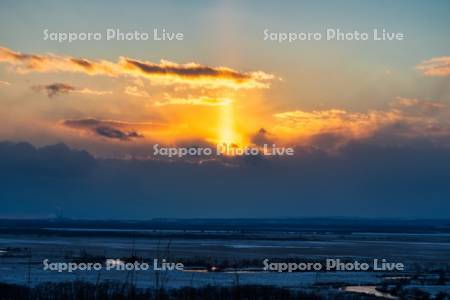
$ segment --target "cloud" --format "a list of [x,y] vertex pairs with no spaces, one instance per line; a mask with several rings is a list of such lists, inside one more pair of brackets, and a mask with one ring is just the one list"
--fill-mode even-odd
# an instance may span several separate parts
[[126,94],[137,97],[149,97],[150,95],[145,90],[140,87],[136,86],[126,86],[124,91],[125,93]]
[[189,96],[186,98],[174,98],[166,94],[163,101],[156,101],[155,106],[178,105],[188,105],[211,106],[221,106],[230,105],[232,102],[232,100],[228,98],[215,98],[203,96],[201,97],[195,97]]
[[303,139],[313,144],[324,145],[342,145],[349,141],[357,139],[369,139],[377,136],[379,143],[390,142],[402,143],[418,138],[423,138],[441,143],[448,144],[445,140],[450,134],[450,110],[446,105],[440,102],[398,97],[391,102],[386,110],[371,110],[367,112],[350,112],[345,110],[335,109],[309,111],[295,110],[275,114],[276,124],[273,131],[281,135],[285,134],[294,139]]
[[62,94],[72,93],[72,92],[84,94],[95,95],[105,95],[112,94],[112,92],[108,91],[99,91],[86,88],[79,88],[63,83],[53,83],[51,84],[45,85],[41,85],[33,86],[32,89],[36,91],[45,91],[50,98],[56,96],[58,96]]
[[82,128],[99,126],[103,125],[122,128],[127,128],[135,126],[154,126],[157,124],[150,123],[128,122],[119,121],[113,120],[101,120],[93,118],[86,118],[84,119],[66,120],[65,119],[64,124],[75,128]]
[[259,146],[263,146],[264,144],[269,145],[274,142],[273,141],[272,138],[273,138],[271,134],[268,133],[266,129],[262,128],[260,128],[257,133],[252,136],[251,135],[250,141],[254,144]]
[[138,131],[139,128],[147,128],[157,126],[151,123],[132,123],[110,120],[100,120],[92,118],[87,118],[85,119],[67,120],[63,121],[63,125],[71,128],[89,132],[94,135],[110,139],[114,139],[122,141],[129,141],[133,139],[141,138],[145,136]]
[[124,141],[131,140],[129,139],[144,137],[135,131],[125,132],[116,128],[112,127],[102,126],[101,127],[97,127],[95,128],[95,132],[99,135],[104,137],[114,139],[118,139]]
[[96,161],[88,152],[70,149],[64,144],[58,144],[37,148],[30,144],[25,142],[18,143],[6,142],[0,142],[0,163],[1,175],[7,176],[10,175],[21,175],[24,171],[32,176],[39,177],[72,178],[85,176],[89,174],[96,165]]
[[0,47],[0,62],[6,62],[13,63],[24,62],[28,68],[37,68],[38,66],[45,59],[41,56],[37,55],[24,54],[10,50],[10,49],[2,47]]
[[450,56],[445,56],[443,57],[437,57],[424,61],[416,67],[419,70],[425,75],[428,76],[439,76],[441,77],[450,75]]
[[298,135],[311,136],[324,133],[340,133],[355,138],[368,136],[378,128],[384,124],[396,121],[399,117],[397,113],[392,112],[374,111],[370,111],[367,113],[355,113],[337,109],[328,109],[330,110],[311,111],[311,112],[299,110],[278,113],[274,115],[278,122],[277,129],[286,132],[297,133]]
[[392,109],[396,111],[400,111],[406,113],[410,115],[431,115],[447,111],[447,105],[441,102],[435,101],[426,101],[413,98],[397,97],[392,101],[388,104]]
[[145,219],[157,217],[177,217],[190,218],[245,217],[251,212],[253,217],[270,217],[333,216],[433,218],[450,217],[450,188],[449,181],[450,157],[447,149],[438,148],[428,144],[405,146],[382,146],[354,140],[341,148],[339,152],[332,154],[310,147],[303,147],[292,157],[242,159],[238,157],[229,157],[221,161],[188,162],[181,160],[164,161],[149,159],[145,160],[107,159],[95,158],[83,151],[72,150],[62,144],[37,148],[27,143],[0,143],[0,204],[3,215],[17,215],[30,213],[44,216],[55,211],[55,206],[62,207],[67,217],[82,218],[94,218]]
[[222,67],[211,67],[193,63],[183,64],[179,64],[165,60],[161,60],[159,64],[146,61],[140,61],[127,58],[121,56],[119,63],[127,72],[152,79],[170,79],[171,82],[164,81],[161,83],[187,83],[218,87],[222,86],[232,88],[263,88],[268,87],[266,81],[272,80],[274,76],[260,71],[247,73],[234,70],[230,68]]
[[245,88],[268,88],[268,82],[274,78],[274,76],[261,71],[251,72],[241,72],[225,67],[214,67],[206,66],[195,63],[179,64],[165,60],[161,60],[159,64],[147,61],[141,61],[126,57],[120,57],[117,63],[104,60],[90,60],[83,58],[77,58],[52,54],[41,55],[29,54],[24,54],[5,48],[0,47],[0,62],[8,63],[14,66],[17,71],[22,73],[31,71],[40,72],[78,72],[90,75],[102,75],[114,77],[123,76],[131,76],[150,79],[155,84],[187,84],[197,86],[215,88],[220,87],[224,87],[236,89]]
[[76,88],[70,85],[62,83],[52,83],[54,84],[33,86],[32,89],[38,91],[46,91],[47,94],[49,98],[63,94],[66,94],[72,91],[76,90]]
[[75,92],[83,94],[94,95],[102,96],[107,95],[109,95],[113,93],[110,91],[105,91],[95,90],[87,88],[81,88],[83,89],[78,89],[73,92]]
[[39,72],[79,72],[91,75],[97,75],[118,76],[115,64],[107,61],[102,60],[94,62],[84,59],[80,59],[67,56],[63,56],[52,54],[41,55],[31,54],[25,54],[8,49],[9,48],[0,47],[0,62],[11,64],[17,72],[24,73],[32,71]]

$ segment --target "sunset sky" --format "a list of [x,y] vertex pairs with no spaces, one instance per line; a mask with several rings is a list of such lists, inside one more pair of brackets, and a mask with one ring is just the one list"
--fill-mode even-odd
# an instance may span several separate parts
[[[296,148],[295,163],[304,164],[310,154],[310,163],[317,161],[325,166],[324,159],[317,159],[318,152],[329,160],[344,154],[354,143],[384,150],[393,146],[402,158],[419,149],[429,154],[438,151],[448,165],[450,142],[450,5],[449,1],[315,1],[287,1],[282,4],[271,1],[140,1],[111,3],[107,1],[40,1],[39,5],[7,0],[0,3],[0,114],[3,124],[0,128],[0,141],[25,142],[37,147],[61,143],[72,149],[87,150],[94,159],[137,157],[151,160],[151,148],[155,143],[172,146],[210,145],[225,142],[241,146],[258,146],[263,142]],[[264,29],[274,32],[323,32],[328,28],[338,28],[345,32],[371,32],[376,28],[405,34],[404,41],[301,41],[280,43],[264,40]],[[184,33],[183,41],[85,41],[61,42],[45,40],[43,32],[104,32],[109,28],[116,28],[124,32],[136,30],[152,34],[154,29]],[[391,193],[390,185],[385,185],[386,197],[421,203],[433,192],[434,208],[450,196],[449,188],[428,186],[430,193],[401,194],[408,189]],[[27,197],[8,190],[4,198],[9,199],[7,215],[33,214],[32,210],[21,213],[11,202]],[[280,197],[293,191],[293,186],[282,181],[269,192]],[[51,201],[38,214],[50,213],[61,205],[44,191],[41,198]],[[340,199],[358,199],[374,187],[350,195],[344,190],[332,194]],[[349,214],[358,214],[376,204],[367,199],[384,198],[381,192],[363,200],[367,204]],[[429,168],[429,175],[445,182],[446,177],[433,167],[435,162],[421,162]],[[372,149],[358,148],[365,163],[377,158]],[[305,174],[316,185],[325,181],[319,174]],[[276,213],[284,216],[298,206],[290,199],[288,209]],[[417,215],[421,210],[419,203],[413,214],[399,211],[393,215]],[[152,197],[147,191],[132,196],[138,199]],[[205,209],[205,216],[215,216],[215,208]],[[248,211],[260,196],[256,194],[248,204]],[[346,212],[329,210],[325,215],[346,214]],[[231,190],[246,189],[233,181]],[[302,164],[287,173],[302,172]],[[393,174],[387,165],[380,173]],[[407,161],[399,163],[399,168],[406,170]],[[279,165],[273,174],[284,173]],[[329,168],[341,168],[330,161]],[[417,177],[410,180],[408,184],[422,180]],[[236,211],[241,217],[249,212]],[[271,214],[269,209],[258,215]],[[349,171],[348,177],[358,176]],[[312,213],[323,214],[312,208]]]

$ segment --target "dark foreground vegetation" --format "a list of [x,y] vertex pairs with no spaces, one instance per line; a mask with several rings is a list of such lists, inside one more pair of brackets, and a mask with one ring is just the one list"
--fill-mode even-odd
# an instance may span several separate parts
[[124,286],[123,284],[111,282],[107,282],[96,284],[79,281],[74,282],[54,283],[44,283],[32,288],[28,288],[24,286],[7,284],[0,284],[0,300],[30,299],[51,300],[104,300],[138,299],[154,300],[173,299],[203,299],[207,300],[244,299],[320,299],[320,297],[307,293],[280,288],[267,286],[247,286],[225,287],[216,287],[210,286],[199,288],[161,289],[157,290],[153,289],[139,289],[131,285]]
[[[21,285],[0,283],[0,300],[115,300],[124,300],[129,299],[144,300],[173,300],[177,299],[186,300],[307,300],[325,299],[344,300],[360,299],[365,300],[381,299],[372,295],[353,293],[329,289],[310,291],[294,290],[280,287],[260,285],[211,286],[199,287],[188,287],[173,289],[149,289],[137,288],[133,285],[109,281],[96,284],[82,281],[56,283],[50,282],[40,284],[31,288]],[[450,299],[448,294],[442,293],[432,296],[417,289],[404,290],[400,288],[393,294],[395,299],[440,300]]]

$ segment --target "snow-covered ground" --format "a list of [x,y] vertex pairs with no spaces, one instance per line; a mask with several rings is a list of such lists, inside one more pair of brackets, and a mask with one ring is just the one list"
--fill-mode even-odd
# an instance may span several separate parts
[[[418,266],[424,270],[448,266],[450,259],[450,243],[447,236],[425,235],[410,236],[395,235],[384,239],[382,234],[372,234],[352,236],[319,235],[313,239],[274,240],[254,239],[224,239],[210,238],[206,235],[204,239],[159,239],[112,237],[93,237],[88,234],[84,236],[26,236],[0,235],[0,282],[36,285],[46,281],[56,282],[78,280],[84,280],[94,282],[106,280],[135,283],[138,287],[150,287],[159,282],[168,287],[249,284],[273,285],[290,288],[332,287],[347,287],[348,291],[365,292],[382,283],[383,278],[406,278],[410,275],[418,272]],[[131,272],[111,270],[64,272],[60,273],[43,269],[43,260],[47,259],[52,262],[70,262],[73,258],[80,257],[80,253],[109,258],[121,258],[133,255],[147,259],[160,257],[168,260],[203,259],[210,261],[231,260],[254,260],[261,262],[259,266],[249,266],[251,271],[245,271],[245,264],[238,273],[231,270],[219,272],[172,271],[156,272],[152,270]],[[264,258],[280,258],[316,261],[331,258],[349,259],[362,261],[385,258],[392,261],[405,263],[406,269],[402,272],[377,272],[371,271],[347,272],[302,272],[290,273],[262,272]],[[409,285],[419,288],[432,294],[442,291],[449,292],[448,286],[422,285]]]

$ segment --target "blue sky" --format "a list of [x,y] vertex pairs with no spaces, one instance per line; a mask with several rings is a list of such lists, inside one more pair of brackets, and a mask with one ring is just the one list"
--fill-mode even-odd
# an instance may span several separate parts
[[[135,1],[131,3],[100,1],[40,1],[38,6],[26,1],[2,1],[0,13],[1,42],[4,46],[24,52],[52,52],[84,57],[114,59],[123,55],[153,61],[163,58],[179,62],[199,62],[210,65],[224,65],[244,70],[261,69],[276,74],[286,79],[286,84],[280,88],[280,102],[293,107],[300,105],[311,109],[322,103],[326,105],[342,105],[359,109],[368,108],[375,104],[388,102],[390,97],[407,89],[414,89],[417,84],[422,88],[423,83],[415,81],[413,69],[415,65],[428,58],[446,55],[450,46],[450,22],[448,16],[450,5],[449,1],[433,1],[432,5],[423,1],[287,1],[281,4],[270,1],[207,1],[188,3],[181,1]],[[50,43],[42,40],[42,31],[45,27],[55,31],[102,31],[110,26],[127,30],[150,30],[156,27],[185,33],[186,38],[183,42],[171,43],[124,43],[103,41],[92,43],[81,42],[69,44]],[[406,42],[308,42],[279,45],[263,41],[262,32],[266,28],[276,31],[320,31],[328,27],[365,31],[374,28],[382,28],[406,33]],[[357,99],[358,95],[343,91],[349,87],[331,89],[333,94],[323,90],[319,92],[312,79],[307,78],[304,72],[330,77],[338,81],[342,79],[341,85],[350,80],[356,86],[367,86],[366,77],[371,83],[386,69],[393,70],[397,85],[383,86],[393,92],[376,99]],[[292,82],[292,78],[300,78],[302,82]]]

